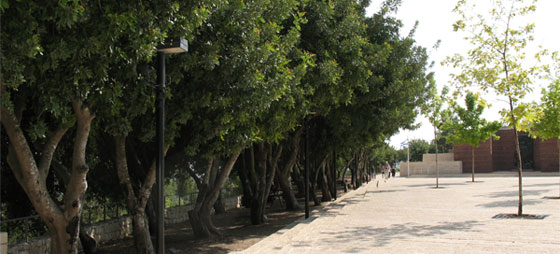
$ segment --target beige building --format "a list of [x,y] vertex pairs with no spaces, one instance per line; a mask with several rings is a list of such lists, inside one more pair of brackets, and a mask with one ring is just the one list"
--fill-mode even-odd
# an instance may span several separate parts
[[[427,175],[436,175],[436,154],[424,154],[422,162],[410,162],[410,175],[408,172],[408,165],[405,161],[400,163],[400,176]],[[439,172],[440,175],[454,175],[462,173],[462,161],[454,161],[454,153],[441,153],[437,155]]]

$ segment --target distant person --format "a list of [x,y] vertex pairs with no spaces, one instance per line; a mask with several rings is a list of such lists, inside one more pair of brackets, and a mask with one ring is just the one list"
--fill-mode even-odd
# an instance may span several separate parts
[[393,167],[391,170],[391,173],[394,178],[396,173],[396,168]]
[[387,178],[390,178],[391,171],[391,167],[389,163],[388,164],[388,160],[387,162],[386,160],[385,167],[387,174]]

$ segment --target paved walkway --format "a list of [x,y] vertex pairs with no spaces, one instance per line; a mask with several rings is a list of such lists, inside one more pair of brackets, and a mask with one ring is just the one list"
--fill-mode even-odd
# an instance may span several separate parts
[[559,195],[559,177],[524,177],[524,214],[549,215],[544,220],[518,219],[492,219],[495,214],[517,212],[517,177],[496,177],[476,178],[477,182],[473,183],[467,182],[471,178],[440,178],[440,188],[435,190],[435,178],[400,178],[396,177],[385,181],[374,181],[313,213],[310,219],[302,219],[259,242],[241,253],[432,253],[560,253],[560,199],[544,199]]

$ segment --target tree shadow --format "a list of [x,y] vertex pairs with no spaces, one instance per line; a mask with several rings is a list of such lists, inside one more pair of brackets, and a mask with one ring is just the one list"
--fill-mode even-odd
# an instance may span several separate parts
[[[512,207],[513,208],[517,208],[518,206],[518,201],[520,200],[515,199],[513,200],[498,201],[482,204],[475,205],[478,207],[491,208],[501,207],[504,208]],[[534,200],[530,199],[528,200],[524,199],[523,202],[523,206],[533,205],[538,204],[543,202],[544,201],[538,200]]]
[[397,190],[371,190],[366,192],[366,194],[375,194],[386,193],[390,193],[401,192],[405,190],[395,189]]
[[[524,183],[523,187],[544,187],[557,186],[560,184],[558,183],[549,183],[551,184],[546,183],[543,183],[539,184],[529,184],[525,185]],[[515,186],[511,186],[514,188],[518,187],[518,185],[513,185]]]
[[[428,187],[435,187],[435,183],[431,184],[421,184],[405,185],[405,187],[415,188]],[[462,185],[466,185],[466,183],[440,183],[439,186],[453,186]]]
[[457,231],[466,231],[479,232],[472,229],[482,223],[475,221],[465,221],[463,222],[441,222],[437,225],[421,225],[413,223],[399,224],[394,224],[387,227],[375,227],[371,226],[363,227],[352,227],[345,231],[335,232],[322,232],[319,234],[323,235],[322,242],[339,243],[345,243],[351,240],[357,242],[354,248],[346,250],[341,250],[341,252],[348,253],[365,252],[369,252],[371,247],[377,247],[384,246],[394,241],[403,242],[410,238],[421,237],[430,237],[443,235]]
[[[508,191],[494,192],[487,194],[481,195],[476,196],[478,197],[496,198],[509,197],[517,197],[519,194],[518,190],[514,190],[516,191]],[[532,195],[540,195],[543,193],[549,192],[549,190],[525,190],[527,189],[523,190],[523,196]]]

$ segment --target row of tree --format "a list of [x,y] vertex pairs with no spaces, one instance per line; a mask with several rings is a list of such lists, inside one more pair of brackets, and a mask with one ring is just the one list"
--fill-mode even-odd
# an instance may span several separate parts
[[[125,200],[129,214],[133,217],[133,230],[137,253],[153,253],[149,227],[152,187],[155,181],[155,116],[154,112],[155,48],[167,37],[186,36],[189,42],[189,53],[168,57],[168,72],[165,153],[174,175],[190,175],[198,188],[196,205],[189,215],[194,234],[200,238],[220,235],[211,220],[211,212],[230,173],[235,170],[240,178],[253,223],[258,224],[265,220],[265,203],[276,178],[290,209],[299,208],[289,180],[303,184],[302,165],[308,163],[311,169],[310,185],[315,202],[319,202],[315,190],[322,190],[322,200],[330,200],[336,189],[335,183],[351,167],[352,183],[355,188],[368,178],[370,158],[377,147],[400,128],[411,128],[419,108],[429,97],[431,74],[427,74],[427,54],[425,49],[416,45],[411,31],[406,37],[400,34],[401,22],[388,15],[397,9],[400,1],[386,1],[379,12],[368,18],[364,12],[370,1],[283,0],[279,1],[262,0],[221,2],[198,0],[194,1],[137,1],[133,2],[63,1],[41,3],[33,1],[2,1],[1,60],[2,72],[1,76],[2,168],[9,168],[51,235],[53,253],[76,253],[80,234],[81,213],[85,202],[94,197]],[[9,190],[2,197],[9,197],[13,190]]]
[[[524,23],[518,21],[536,11],[536,0],[527,4],[523,0],[495,1],[487,13],[477,13],[474,1],[459,0],[454,10],[460,17],[453,26],[456,32],[465,32],[465,39],[471,46],[466,55],[458,54],[449,57],[442,63],[455,68],[460,71],[451,75],[453,84],[456,89],[453,98],[446,98],[447,87],[440,92],[434,89],[430,100],[422,110],[434,127],[435,140],[438,140],[440,130],[452,131],[446,140],[455,144],[466,144],[472,146],[472,179],[474,183],[474,148],[491,137],[497,138],[494,133],[503,125],[496,121],[489,122],[481,117],[483,110],[488,106],[479,93],[461,92],[476,89],[483,93],[490,92],[505,99],[508,108],[502,110],[503,122],[512,128],[519,181],[519,193],[518,216],[523,215],[522,178],[522,160],[517,131],[526,131],[535,137],[560,139],[560,117],[559,104],[560,60],[556,52],[552,53],[552,66],[541,63],[541,58],[550,55],[548,51],[540,48],[538,52],[530,52],[530,44],[534,39],[532,34],[536,25],[532,23]],[[541,103],[527,103],[524,99],[533,89],[534,82],[549,82],[549,86],[542,91]],[[465,108],[458,105],[455,100],[459,94],[465,95]],[[535,61],[527,61],[528,54],[532,54]],[[447,100],[450,109],[441,108]],[[560,151],[560,140],[558,144]]]

